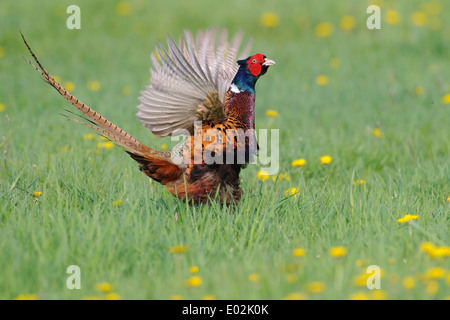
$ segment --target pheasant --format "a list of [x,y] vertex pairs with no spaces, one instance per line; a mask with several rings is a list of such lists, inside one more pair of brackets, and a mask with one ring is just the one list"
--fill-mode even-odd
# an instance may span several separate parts
[[240,50],[243,37],[241,32],[236,33],[229,42],[226,28],[218,32],[212,28],[207,30],[199,30],[195,39],[191,31],[185,31],[178,44],[168,35],[167,42],[167,49],[159,42],[151,56],[153,66],[150,83],[140,95],[137,118],[158,137],[184,135],[185,139],[170,151],[157,151],[145,145],[72,95],[48,73],[41,64],[22,35],[23,40],[36,64],[25,58],[42,76],[44,80],[60,93],[63,97],[82,113],[83,121],[70,117],[70,119],[85,125],[119,145],[136,161],[140,164],[140,170],[152,179],[164,185],[171,194],[190,204],[204,204],[217,197],[228,205],[239,202],[242,194],[239,177],[240,172],[256,153],[257,145],[254,133],[255,125],[255,85],[260,76],[264,75],[270,66],[275,65],[274,61],[259,53],[246,57],[250,52],[251,40]]

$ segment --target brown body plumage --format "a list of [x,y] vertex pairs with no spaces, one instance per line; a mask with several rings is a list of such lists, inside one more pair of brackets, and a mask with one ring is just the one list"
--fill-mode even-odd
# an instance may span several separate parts
[[[226,40],[226,29],[221,32],[216,50],[215,46],[215,29],[198,32],[196,43],[190,32],[186,32],[178,47],[169,37],[169,52],[161,45],[152,56],[154,68],[150,85],[142,94],[138,117],[157,136],[186,134],[187,138],[180,144],[179,149],[165,152],[157,151],[145,145],[80,101],[64,88],[45,70],[24,39],[23,39],[38,67],[29,61],[51,86],[83,114],[86,122],[71,118],[75,121],[84,124],[124,148],[129,155],[140,164],[140,169],[148,176],[166,186],[168,191],[180,199],[196,204],[205,203],[212,197],[217,196],[228,204],[238,202],[241,197],[239,174],[241,169],[254,153],[251,148],[253,138],[239,136],[243,132],[254,129],[254,93],[239,90],[232,82],[234,75],[238,69],[235,60],[242,37],[238,33],[229,44]],[[242,68],[246,69],[255,82],[273,62],[259,54],[240,61]],[[202,157],[198,160],[195,155],[202,154],[206,151],[222,161],[210,163]],[[239,133],[237,138],[227,147],[226,141],[230,130]],[[236,161],[239,150],[245,150],[245,163]],[[184,160],[180,163],[173,160],[175,151]],[[233,162],[226,161],[226,152],[232,152]],[[246,55],[250,48],[248,44],[242,55]],[[200,126],[194,126],[195,121],[201,121]]]

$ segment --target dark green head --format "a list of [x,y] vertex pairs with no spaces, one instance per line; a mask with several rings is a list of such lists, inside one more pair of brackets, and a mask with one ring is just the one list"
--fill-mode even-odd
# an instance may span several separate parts
[[260,76],[265,74],[271,65],[275,65],[274,61],[267,58],[263,54],[259,53],[245,59],[236,61],[240,66],[237,73],[232,82],[232,89],[234,84],[237,88],[237,90],[242,91],[254,93],[255,89],[255,85]]

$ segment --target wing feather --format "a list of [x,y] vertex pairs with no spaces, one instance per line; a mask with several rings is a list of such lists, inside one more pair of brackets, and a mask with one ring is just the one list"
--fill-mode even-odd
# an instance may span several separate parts
[[218,32],[215,27],[210,29],[198,31],[195,40],[191,31],[185,30],[177,45],[175,41],[168,35],[167,40],[167,49],[160,41],[150,58],[154,67],[150,69],[151,79],[150,84],[141,93],[137,116],[156,136],[178,135],[181,129],[186,130],[192,134],[194,121],[208,119],[214,122],[220,122],[226,119],[226,115],[223,109],[225,95],[238,68],[236,61],[244,55],[248,55],[251,47],[251,41],[247,42],[243,50],[238,54],[243,38],[243,33],[238,31],[228,43],[228,32],[224,27]]

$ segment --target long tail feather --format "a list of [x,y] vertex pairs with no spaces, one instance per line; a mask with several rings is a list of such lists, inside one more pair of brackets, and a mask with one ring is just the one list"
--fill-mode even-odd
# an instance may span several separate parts
[[140,169],[149,176],[157,181],[165,184],[178,178],[181,174],[181,167],[175,164],[171,160],[171,153],[158,151],[154,150],[143,144],[131,135],[86,105],[74,96],[51,76],[41,64],[21,33],[22,38],[31,55],[38,67],[29,60],[24,58],[37,71],[42,75],[43,79],[55,89],[69,102],[84,115],[77,115],[70,111],[69,112],[81,118],[82,120],[76,119],[67,115],[63,115],[71,120],[82,124],[108,138],[125,149],[131,157],[141,164]]
[[45,81],[58,91],[64,98],[85,115],[87,120],[95,125],[91,125],[87,123],[68,117],[70,119],[80,123],[106,136],[129,151],[142,155],[150,151],[151,149],[140,142],[131,135],[101,115],[91,108],[86,105],[68,91],[49,74],[39,61],[25,39],[22,33],[20,34],[32,57],[38,66],[37,68],[30,60],[23,58],[41,74]]

